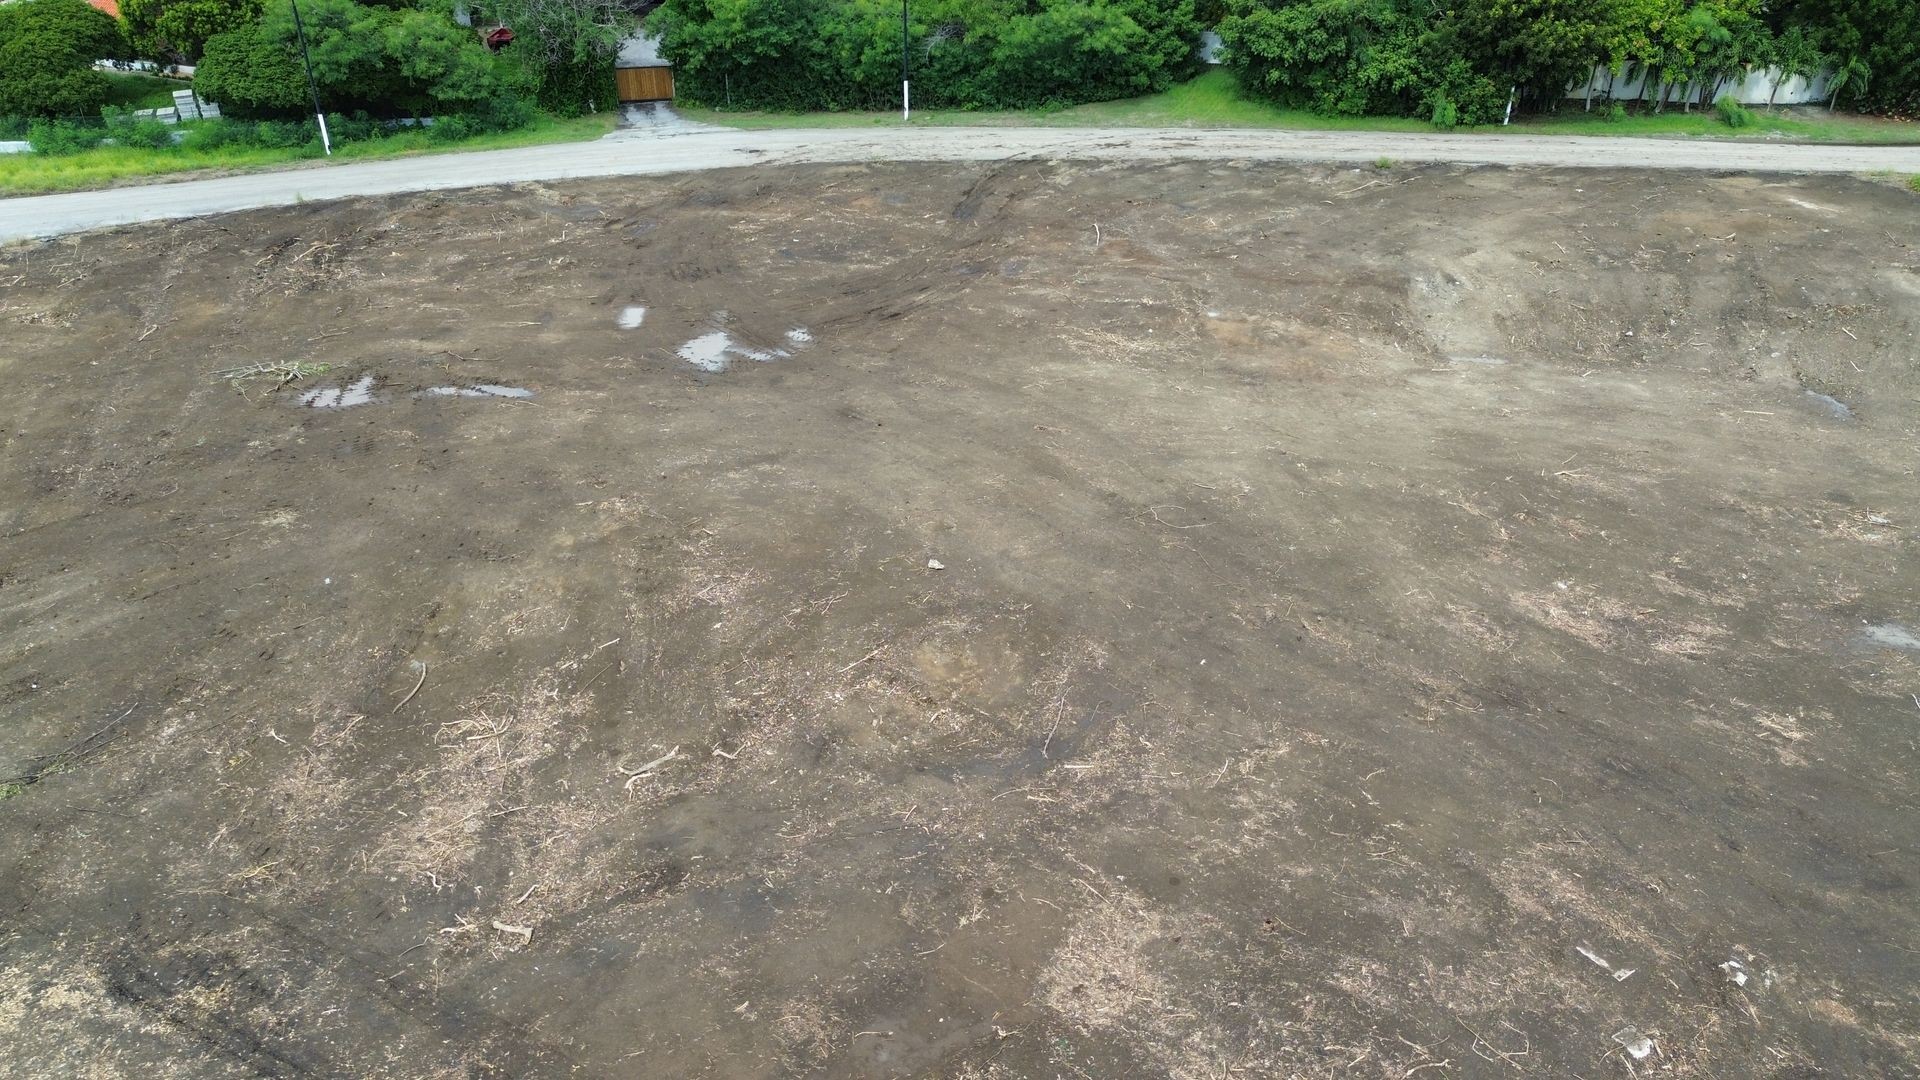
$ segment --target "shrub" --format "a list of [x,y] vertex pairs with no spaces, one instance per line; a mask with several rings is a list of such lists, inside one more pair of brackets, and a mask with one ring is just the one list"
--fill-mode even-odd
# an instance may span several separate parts
[[1915,193],[1920,194],[1920,174],[1909,178],[1909,186]]
[[1602,113],[1603,121],[1609,123],[1620,123],[1625,121],[1627,117],[1627,112],[1623,104],[1619,102],[1611,102]]
[[252,125],[252,133],[246,144],[270,149],[295,148],[311,144],[318,148],[319,138],[317,130],[309,123],[272,120],[262,120]]
[[174,139],[175,127],[152,118],[135,118],[130,110],[109,108],[103,111],[106,135],[115,145],[152,149],[172,149],[177,145]]
[[68,121],[53,121],[41,120],[32,123],[27,137],[34,153],[50,156],[65,156],[93,149],[99,145],[104,133],[102,128],[91,124]]
[[106,100],[108,85],[105,77],[91,69],[94,61],[119,56],[126,50],[118,23],[82,0],[18,0],[0,6],[0,115],[48,116],[94,116]]
[[1435,98],[1431,121],[1436,128],[1449,129],[1457,127],[1459,122],[1458,109],[1444,93],[1439,93]]
[[1755,122],[1754,113],[1729,95],[1723,95],[1715,101],[1715,107],[1720,119],[1730,127],[1736,129],[1748,127]]
[[310,122],[266,120],[256,121],[223,117],[188,125],[181,145],[193,150],[211,150],[224,147],[277,149],[309,147],[317,153],[319,149],[318,133]]
[[240,29],[212,35],[205,43],[204,56],[195,73],[195,89],[203,98],[220,103],[223,112],[239,117],[286,117],[306,112],[308,100],[305,77],[296,54],[279,41],[268,38],[258,23]]

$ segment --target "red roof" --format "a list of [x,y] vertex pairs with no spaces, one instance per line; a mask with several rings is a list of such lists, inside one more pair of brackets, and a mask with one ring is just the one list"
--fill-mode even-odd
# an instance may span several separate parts
[[90,5],[116,19],[120,16],[117,0],[88,0]]

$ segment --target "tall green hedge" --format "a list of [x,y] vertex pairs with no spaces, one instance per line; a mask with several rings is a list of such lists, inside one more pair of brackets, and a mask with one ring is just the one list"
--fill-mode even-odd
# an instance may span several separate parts
[[[444,11],[411,8],[394,8],[348,0],[301,0],[300,6],[322,108],[329,111],[370,112],[377,115],[477,113],[532,96],[533,76],[512,57],[490,53],[473,30],[454,24]],[[310,111],[308,87],[299,54],[291,6],[284,0],[269,0],[259,22],[209,38],[195,80],[201,94],[244,118],[296,117]]]
[[[916,105],[944,108],[999,108],[1104,100],[1155,92],[1194,72],[1198,25],[1191,0],[913,0],[906,40]],[[902,48],[901,8],[897,0],[670,0],[650,17],[649,26],[662,34],[662,54],[676,66],[676,93],[683,99],[711,105],[785,110],[880,109],[899,105]]]
[[125,42],[118,23],[82,0],[18,0],[0,6],[0,116],[97,116],[109,90],[105,78],[91,68],[95,61],[123,56]]
[[1561,103],[1566,87],[1601,66],[1630,83],[1644,79],[1652,109],[1664,109],[1670,93],[1682,108],[1706,107],[1751,69],[1778,65],[1793,75],[1830,70],[1840,105],[1901,113],[1920,112],[1920,0],[1445,0],[1227,0],[1220,29],[1232,67],[1249,91],[1283,103],[1338,114],[1395,114],[1469,123],[1493,121],[1503,112],[1510,93],[1525,107],[1552,108]]

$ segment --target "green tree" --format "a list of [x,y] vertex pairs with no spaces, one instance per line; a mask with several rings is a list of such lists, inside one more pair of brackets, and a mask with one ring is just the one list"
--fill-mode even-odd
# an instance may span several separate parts
[[107,80],[91,68],[95,61],[123,56],[126,42],[116,21],[81,0],[18,0],[0,7],[0,116],[96,116],[107,95]]
[[261,0],[121,0],[121,14],[134,49],[143,55],[157,60],[197,62],[203,55],[207,41],[216,34],[241,29],[258,19],[262,6]]
[[1830,95],[1828,106],[1830,113],[1834,111],[1843,91],[1851,91],[1853,98],[1857,100],[1864,94],[1870,83],[1871,67],[1861,53],[1852,53],[1835,65],[1829,80],[1828,88]]
[[205,98],[219,103],[224,111],[239,117],[290,117],[305,113],[309,107],[305,76],[296,53],[284,43],[265,34],[261,25],[257,23],[208,38],[195,77],[195,90]]
[[1773,110],[1775,98],[1783,85],[1796,78],[1812,79],[1825,65],[1825,58],[1815,41],[1804,26],[1794,25],[1785,29],[1775,38],[1771,61],[1775,69],[1775,77],[1768,99],[1768,109]]
[[1589,0],[1459,0],[1449,18],[1440,21],[1436,45],[1446,55],[1461,58],[1494,82],[1516,87],[1539,101],[1557,102],[1571,81],[1588,76],[1594,66],[1604,62],[1602,11]]
[[[915,104],[928,107],[1014,107],[1108,99],[1159,90],[1197,69],[1198,23],[1191,0],[914,0],[907,35]],[[649,27],[662,33],[662,52],[676,65],[676,91],[689,100],[749,107],[795,109],[879,108],[898,105],[903,44],[899,0],[669,0],[649,18]]]
[[623,0],[490,0],[488,11],[514,30],[515,40],[510,50],[528,64],[536,79],[541,105],[565,116],[614,106],[617,102],[613,71],[620,43],[632,34],[638,24]]
[[1829,58],[1841,83],[1851,106],[1866,110],[1909,114],[1920,113],[1920,4],[1910,0],[1777,0],[1775,20],[1784,27],[1800,26]]
[[[450,8],[387,8],[345,0],[299,0],[321,107],[329,112],[386,114],[467,113],[491,110],[495,104],[524,98],[531,89],[519,66],[488,51],[473,31],[452,22]],[[195,82],[204,95],[245,116],[290,117],[304,114],[311,108],[291,7],[287,0],[270,0],[259,23],[209,39]]]

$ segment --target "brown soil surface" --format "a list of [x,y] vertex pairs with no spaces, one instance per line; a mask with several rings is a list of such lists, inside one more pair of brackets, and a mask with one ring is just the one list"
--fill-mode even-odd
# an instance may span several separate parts
[[[0,253],[0,780],[0,1040],[19,1076],[969,1077],[1912,1076],[1920,1073],[1920,639],[1920,412],[1920,203],[1891,185],[1681,175],[1023,163],[811,168],[394,197],[122,230]],[[282,388],[214,371],[292,361],[331,366]],[[703,373],[676,353],[718,331],[737,345],[727,371]]]

